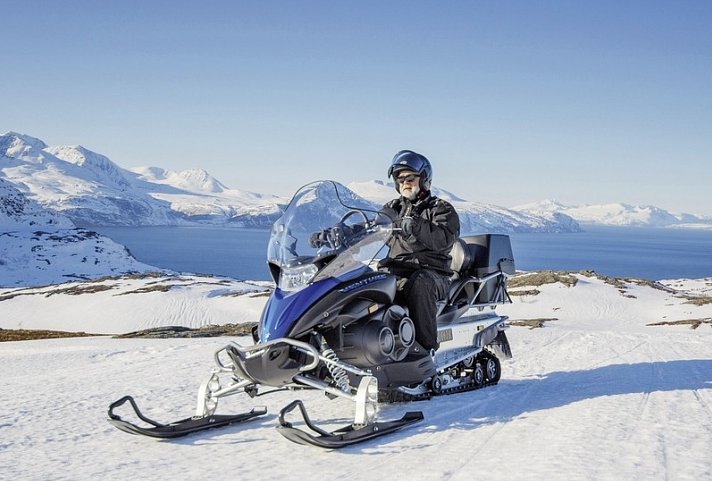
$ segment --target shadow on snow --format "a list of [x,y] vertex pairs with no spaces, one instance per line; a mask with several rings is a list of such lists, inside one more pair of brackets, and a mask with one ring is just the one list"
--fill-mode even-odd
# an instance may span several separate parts
[[412,404],[408,410],[422,409],[425,414],[425,422],[437,429],[475,429],[486,424],[508,421],[523,414],[565,406],[585,400],[608,396],[673,391],[712,389],[712,360],[697,359],[609,365],[588,370],[552,372],[539,377],[520,380],[502,380],[498,385],[474,392],[433,399],[429,407],[425,402]]

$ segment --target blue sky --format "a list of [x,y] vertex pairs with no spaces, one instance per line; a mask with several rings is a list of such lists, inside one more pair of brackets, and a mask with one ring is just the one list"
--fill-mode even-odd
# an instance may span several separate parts
[[49,144],[80,144],[109,157],[123,167],[154,165],[175,170],[201,166],[230,187],[258,192],[289,194],[302,184],[321,177],[343,181],[384,179],[392,154],[407,147],[427,155],[435,167],[435,185],[471,200],[509,206],[551,198],[570,204],[620,202],[657,205],[670,210],[712,215],[712,1],[448,1],[281,1],[221,2],[105,1],[0,1],[3,73],[0,77],[0,131],[16,130],[42,139]]

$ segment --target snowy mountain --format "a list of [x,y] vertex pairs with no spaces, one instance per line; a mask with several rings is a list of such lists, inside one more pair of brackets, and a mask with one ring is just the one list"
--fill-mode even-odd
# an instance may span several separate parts
[[214,178],[206,171],[202,169],[190,169],[183,171],[175,171],[167,170],[156,167],[137,167],[130,170],[136,174],[140,180],[154,184],[158,184],[182,189],[191,192],[200,192],[214,194],[230,190]]
[[[61,212],[79,226],[106,225],[185,225],[208,224],[259,227],[268,228],[279,216],[288,199],[273,195],[266,195],[228,188],[204,170],[198,168],[181,171],[166,170],[158,167],[139,167],[128,170],[118,166],[107,157],[80,146],[48,146],[37,138],[12,132],[0,136],[0,175],[37,203],[53,211]],[[627,226],[635,225],[712,228],[712,218],[695,216],[691,214],[672,214],[658,207],[620,204],[569,206],[550,201],[508,208],[465,200],[445,190],[433,189],[437,195],[451,202],[460,214],[463,233],[482,232],[575,232],[581,230],[578,223]],[[397,195],[392,185],[377,181],[349,183],[354,192],[374,203],[383,204]]]
[[0,176],[0,286],[18,286],[54,284],[79,279],[89,279],[98,277],[159,270],[153,267],[140,263],[122,246],[92,231],[75,227],[68,218],[44,208],[28,198],[11,184]]
[[121,168],[112,163],[108,158],[93,153],[81,147],[48,147],[40,140],[12,132],[0,137],[0,174],[28,197],[44,207],[67,216],[77,225],[132,225],[168,223],[177,220],[168,207],[143,194],[134,192],[129,179]]
[[280,215],[280,206],[286,199],[229,189],[201,169],[192,169],[180,172],[168,171],[153,167],[140,168],[132,171],[121,168],[106,157],[79,146],[60,146],[50,147],[40,140],[29,136],[11,132],[0,136],[0,175],[12,183],[23,193],[45,207],[64,214],[81,226],[104,225],[187,225],[201,223],[267,227]]
[[[461,234],[466,235],[471,233],[492,232],[504,233],[519,232],[579,232],[580,228],[576,221],[564,214],[547,212],[537,213],[520,212],[491,204],[485,204],[464,200],[445,190],[435,188],[431,189],[435,195],[451,203],[459,214],[461,225]],[[352,182],[347,186],[359,195],[373,202],[381,205],[396,197],[397,193],[392,183],[385,183],[381,181],[370,181],[368,182]]]
[[[63,213],[80,226],[105,225],[172,225],[213,224],[256,227],[269,227],[281,213],[281,207],[289,200],[273,195],[265,195],[228,188],[201,168],[178,171],[167,170],[157,167],[139,167],[129,170],[121,168],[106,157],[80,146],[48,146],[40,140],[29,136],[11,132],[0,137],[0,174],[36,202],[52,210]],[[463,233],[488,231],[507,232],[563,232],[578,231],[579,227],[572,219],[560,214],[531,215],[495,206],[476,203],[461,199],[446,191],[436,190],[437,194],[453,203],[461,216]],[[368,200],[381,204],[395,196],[391,186],[375,181],[352,184],[355,192]]]
[[552,200],[546,200],[541,202],[517,206],[512,209],[535,215],[566,215],[583,224],[618,226],[682,227],[697,228],[712,228],[712,218],[696,216],[691,214],[674,214],[654,206],[635,206],[623,203],[615,203],[599,205],[568,206]]
[[145,195],[169,205],[171,210],[183,216],[184,220],[201,223],[226,224],[245,227],[269,227],[281,214],[281,207],[289,200],[273,195],[267,195],[228,188],[203,169],[190,169],[182,171],[175,171],[154,167],[137,167],[129,170],[134,176],[134,188]]

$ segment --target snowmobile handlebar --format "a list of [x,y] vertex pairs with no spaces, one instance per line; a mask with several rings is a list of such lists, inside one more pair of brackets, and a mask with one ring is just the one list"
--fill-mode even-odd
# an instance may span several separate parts
[[[352,209],[342,216],[334,226],[326,228],[311,234],[308,242],[311,247],[317,248],[329,246],[335,249],[348,245],[354,237],[358,237],[376,224],[375,220],[369,220],[365,213],[360,210]],[[346,224],[346,220],[353,216],[360,216],[362,222],[349,225]]]

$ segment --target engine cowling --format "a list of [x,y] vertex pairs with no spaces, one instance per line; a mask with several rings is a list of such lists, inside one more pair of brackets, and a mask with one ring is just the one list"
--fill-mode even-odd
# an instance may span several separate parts
[[334,349],[340,359],[359,367],[370,367],[404,359],[415,340],[415,329],[412,321],[400,306],[392,306],[383,313],[381,318],[372,318],[366,321],[350,324],[343,329],[340,345],[341,349]]

